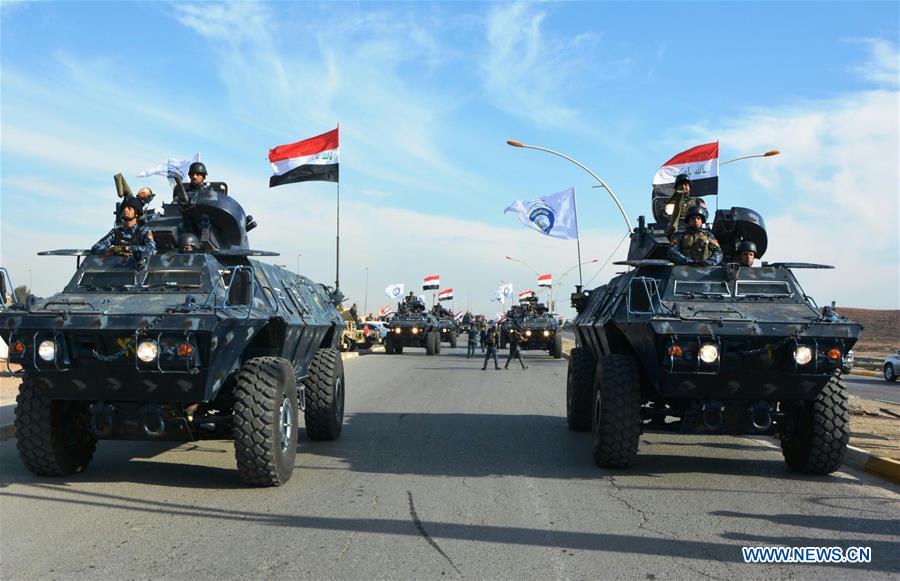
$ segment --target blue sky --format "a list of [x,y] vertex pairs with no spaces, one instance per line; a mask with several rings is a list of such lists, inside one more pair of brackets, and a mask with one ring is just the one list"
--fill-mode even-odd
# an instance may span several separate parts
[[[763,212],[771,235],[766,259],[819,261],[837,265],[836,271],[801,274],[806,290],[819,301],[874,308],[900,307],[900,208],[900,117],[897,3],[714,3],[104,3],[3,1],[0,72],[0,260],[20,283],[31,279],[38,295],[57,291],[71,274],[69,259],[34,257],[31,249],[89,246],[110,227],[115,196],[111,176],[121,170],[133,185],[150,185],[164,198],[165,180],[133,176],[169,157],[201,153],[213,179],[224,181],[261,226],[251,234],[251,245],[284,253],[274,261],[288,264],[321,281],[333,281],[334,185],[313,183],[268,189],[267,149],[342,126],[342,287],[363,307],[366,266],[369,270],[368,310],[385,305],[384,285],[397,282],[416,287],[423,276],[435,273],[456,290],[457,304],[493,314],[497,309],[486,301],[503,280],[514,282],[517,291],[535,286],[528,268],[502,258],[509,254],[557,275],[576,262],[574,243],[545,238],[526,230],[502,211],[512,200],[577,188],[584,259],[606,259],[625,233],[621,215],[586,173],[556,157],[506,146],[510,138],[566,152],[598,172],[616,190],[632,220],[647,213],[651,179],[658,166],[682,149],[718,138],[723,159],[778,148],[781,156],[737,163],[721,168],[719,206],[748,206]],[[617,269],[607,266],[594,281],[604,282]]]

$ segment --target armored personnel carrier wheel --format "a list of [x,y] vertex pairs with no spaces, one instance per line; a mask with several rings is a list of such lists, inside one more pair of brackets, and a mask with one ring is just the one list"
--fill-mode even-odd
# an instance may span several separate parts
[[441,339],[439,331],[435,331],[434,334],[434,344],[435,346],[434,351],[436,355],[441,353]]
[[558,359],[562,357],[562,336],[558,333],[554,336],[552,345],[549,351],[551,356]]
[[337,350],[322,348],[317,351],[310,365],[309,374],[305,380],[306,398],[305,420],[307,433],[311,440],[333,440],[339,437],[342,429],[345,398],[345,380],[342,360]]
[[850,427],[846,388],[840,378],[832,377],[814,401],[797,402],[789,409],[790,415],[786,428],[787,433],[782,437],[781,446],[786,463],[793,470],[809,474],[827,474],[835,471],[841,466],[850,437]]
[[89,430],[90,418],[87,402],[52,400],[42,395],[40,388],[26,376],[20,387],[15,410],[15,431],[19,456],[28,470],[39,476],[65,476],[83,471],[90,463],[96,447],[96,440]]
[[436,354],[436,347],[439,343],[439,336],[436,337],[436,332],[429,332],[426,334],[425,343],[426,355],[430,356]]
[[569,361],[567,375],[567,421],[569,429],[573,431],[586,431],[591,429],[592,423],[592,406],[596,373],[596,362],[589,349],[582,347],[577,347],[572,350]]
[[394,354],[394,341],[392,336],[388,335],[383,342],[386,355],[387,354]]
[[458,343],[458,339],[457,334],[456,332],[451,332],[450,337],[449,343],[451,348],[456,348]]
[[592,448],[594,460],[598,466],[612,468],[625,468],[629,466],[638,449],[641,426],[640,403],[640,379],[637,366],[633,357],[622,355],[604,355],[599,362],[600,380],[597,385],[594,396],[592,426]]
[[884,364],[883,373],[883,377],[886,382],[893,382],[897,380],[896,371],[891,363]]
[[403,352],[404,347],[401,345],[394,345],[393,349],[393,353],[398,354],[402,354]]
[[298,426],[298,401],[293,368],[287,360],[275,357],[258,357],[246,361],[239,372],[235,392],[234,417],[234,441],[237,464],[241,479],[247,484],[255,486],[280,486],[289,480],[293,471],[297,448]]

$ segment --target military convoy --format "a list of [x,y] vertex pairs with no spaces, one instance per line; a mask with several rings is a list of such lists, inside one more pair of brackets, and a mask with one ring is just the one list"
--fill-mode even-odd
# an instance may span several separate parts
[[545,305],[537,301],[535,296],[522,301],[520,305],[513,306],[506,314],[506,319],[500,326],[500,347],[505,349],[509,342],[508,335],[509,331],[514,328],[519,330],[524,342],[520,343],[522,350],[538,350],[547,351],[549,355],[555,358],[562,358],[562,338],[557,320]]
[[[137,264],[132,256],[118,254],[92,255],[82,250],[49,251],[40,254],[78,256],[79,266],[64,290],[46,299],[17,303],[0,314],[0,334],[9,347],[9,361],[24,368],[14,423],[20,458],[30,471],[43,476],[69,475],[86,469],[100,439],[186,441],[233,438],[238,471],[245,484],[276,487],[291,478],[298,444],[299,413],[303,411],[307,436],[312,440],[333,440],[341,435],[346,385],[338,345],[345,325],[336,307],[340,294],[284,268],[260,262],[256,257],[275,254],[250,249],[246,232],[256,225],[221,182],[190,190],[176,190],[175,200],[148,221],[158,252]],[[185,232],[195,233],[201,246],[193,252],[181,252],[175,241]]]
[[572,351],[567,373],[567,421],[571,430],[591,430],[593,458],[599,466],[617,468],[629,467],[637,453],[641,431],[650,427],[695,433],[774,434],[780,438],[784,458],[790,469],[813,474],[831,473],[841,465],[850,436],[847,391],[839,375],[843,357],[854,345],[862,327],[835,314],[829,306],[820,309],[801,287],[791,270],[832,267],[803,263],[764,263],[758,267],[739,266],[734,253],[743,239],[755,242],[759,258],[766,252],[767,236],[763,219],[756,211],[739,207],[717,211],[712,229],[725,254],[721,266],[675,266],[667,259],[669,243],[661,204],[654,206],[655,224],[646,225],[642,216],[633,232],[627,260],[618,264],[632,268],[597,289],[583,290],[578,287],[571,300],[578,314],[575,320],[576,346]]
[[439,304],[432,307],[432,314],[438,322],[440,337],[440,342],[446,343],[452,348],[456,348],[458,339],[458,326],[451,310],[444,308]]

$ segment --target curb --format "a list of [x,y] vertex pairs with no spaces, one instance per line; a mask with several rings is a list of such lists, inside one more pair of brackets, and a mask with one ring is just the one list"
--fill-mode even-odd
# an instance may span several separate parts
[[861,470],[865,472],[900,485],[900,461],[876,456],[870,452],[864,450],[853,446],[848,446],[844,460],[844,464]]
[[346,360],[353,358],[359,357],[359,353],[357,352],[344,352],[342,353],[341,354],[341,359],[345,361]]
[[882,374],[876,371],[860,370],[853,369],[850,373],[852,375],[857,375],[869,377],[882,377]]

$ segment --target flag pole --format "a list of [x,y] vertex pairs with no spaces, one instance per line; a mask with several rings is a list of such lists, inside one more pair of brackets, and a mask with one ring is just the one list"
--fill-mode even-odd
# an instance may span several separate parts
[[580,231],[578,227],[577,208],[577,198],[574,186],[573,188],[573,198],[575,209],[576,238],[577,246],[577,252],[579,275],[579,287],[583,287],[582,262],[580,244]]
[[[336,266],[335,289],[337,292],[339,289],[339,274],[340,252],[340,178],[339,175],[336,184],[336,260]],[[338,134],[338,140],[340,135],[339,128],[339,123],[337,124]]]

